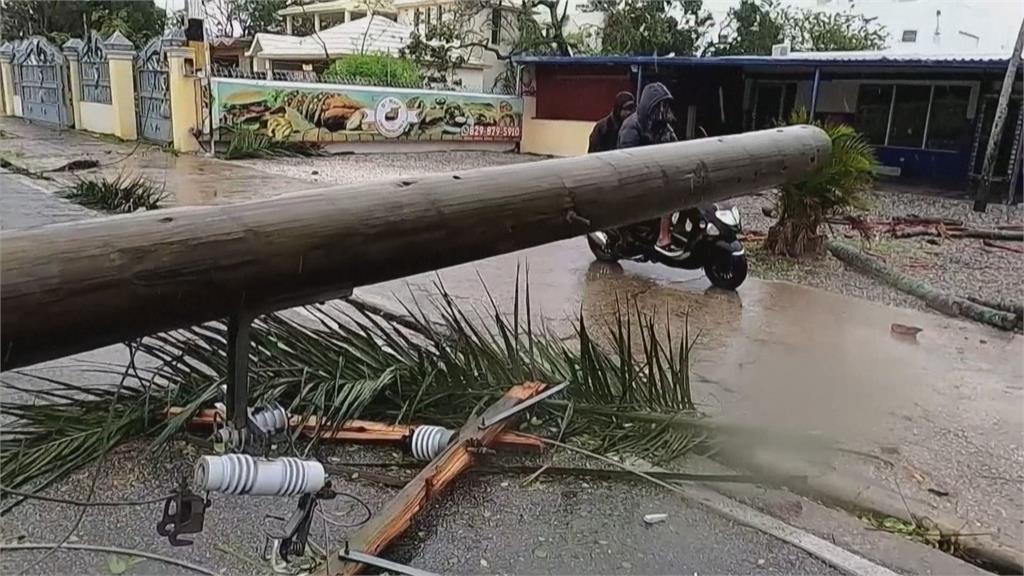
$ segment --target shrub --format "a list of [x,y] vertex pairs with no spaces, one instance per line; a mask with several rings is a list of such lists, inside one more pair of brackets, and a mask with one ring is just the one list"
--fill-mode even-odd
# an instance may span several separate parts
[[[872,148],[860,133],[848,125],[813,123],[826,131],[832,141],[832,151],[827,161],[800,182],[783,186],[777,199],[778,221],[769,229],[765,247],[776,254],[794,257],[821,253],[823,242],[820,227],[829,216],[839,215],[851,209],[865,207],[866,202],[864,194],[872,188],[877,164]],[[805,110],[795,110],[787,124],[811,124]]]
[[422,79],[420,73],[414,63],[385,54],[365,54],[348,56],[335,60],[325,72],[325,76],[356,79],[371,84],[385,86],[422,86]]

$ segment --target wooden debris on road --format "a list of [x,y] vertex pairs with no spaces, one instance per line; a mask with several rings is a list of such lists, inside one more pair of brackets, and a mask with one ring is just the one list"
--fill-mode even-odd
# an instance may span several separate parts
[[[486,419],[494,417],[541,392],[546,385],[536,382],[529,382],[515,386],[481,415],[471,417],[461,429],[457,438],[447,449],[432,461],[381,510],[349,537],[343,549],[377,555],[408,528],[414,516],[434,497],[451,484],[458,475],[469,468],[473,462],[473,455],[468,449],[474,446],[491,446],[499,435],[514,419],[510,418],[481,429],[479,424]],[[363,564],[339,561],[338,551],[331,551],[328,557],[328,562],[314,573],[318,576],[333,576],[345,574],[356,574],[362,571]]]
[[[410,425],[394,425],[362,420],[350,420],[339,426],[319,426],[316,417],[306,418],[292,415],[289,419],[289,427],[293,429],[301,426],[301,435],[308,437],[316,437],[322,440],[338,442],[348,442],[372,444],[392,444],[404,442],[414,427]],[[494,439],[493,447],[505,450],[517,450],[539,452],[543,450],[543,443],[534,437],[516,432],[503,432]],[[217,409],[202,409],[185,426],[190,429],[212,429],[215,425],[224,423],[224,417]],[[172,407],[165,413],[168,419],[183,412],[184,408]]]

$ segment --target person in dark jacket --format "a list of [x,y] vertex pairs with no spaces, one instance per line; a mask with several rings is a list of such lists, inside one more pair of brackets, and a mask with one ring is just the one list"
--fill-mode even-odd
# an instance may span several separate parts
[[617,149],[619,131],[623,121],[635,111],[635,100],[631,93],[623,91],[617,94],[612,112],[597,122],[590,136],[588,153],[602,152]]
[[[662,84],[657,82],[646,85],[642,92],[636,113],[626,119],[619,130],[617,149],[674,142],[678,140],[672,127],[673,117],[671,106],[673,98],[669,90]],[[659,236],[655,248],[668,256],[679,255],[671,249],[671,216],[664,216],[661,220]]]

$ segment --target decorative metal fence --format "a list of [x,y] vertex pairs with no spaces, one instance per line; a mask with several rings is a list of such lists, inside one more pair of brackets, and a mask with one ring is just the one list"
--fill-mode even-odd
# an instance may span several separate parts
[[83,102],[91,102],[105,104],[111,104],[111,95],[109,71],[109,65],[102,40],[95,32],[91,32],[86,38],[80,50],[80,82]]
[[137,110],[139,134],[143,139],[160,143],[169,143],[172,139],[172,130],[169,85],[169,75],[165,53],[165,49],[170,46],[181,45],[183,41],[175,37],[158,37],[151,40],[139,53],[135,61],[136,76]]

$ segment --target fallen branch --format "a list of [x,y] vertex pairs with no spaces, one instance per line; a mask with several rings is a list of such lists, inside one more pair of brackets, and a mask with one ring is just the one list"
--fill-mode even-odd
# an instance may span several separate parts
[[[473,454],[469,451],[470,447],[491,445],[503,429],[515,420],[509,418],[481,429],[481,422],[498,415],[541,392],[545,386],[541,383],[530,382],[514,386],[482,415],[470,417],[461,430],[457,439],[440,455],[433,460],[382,509],[347,539],[344,549],[373,555],[377,555],[409,527],[415,514],[424,508],[429,500],[444,490],[461,473],[473,464]],[[362,564],[351,562],[329,562],[333,558],[338,558],[338,551],[333,551],[328,556],[328,562],[314,573],[318,576],[333,576],[343,574],[358,574],[363,568]]]
[[883,281],[897,289],[920,299],[936,310],[952,316],[961,316],[1006,330],[1013,330],[1018,324],[1018,317],[1013,314],[983,306],[964,298],[937,290],[924,281],[910,277],[866,256],[848,244],[831,239],[827,244],[828,251],[838,259],[857,270],[870,275]]
[[982,240],[982,244],[987,247],[995,248],[1004,250],[1016,253],[1024,254],[1024,249],[1018,247],[1007,245],[997,243],[986,239]]
[[[301,435],[308,437],[315,437],[321,440],[373,444],[393,444],[405,442],[414,427],[409,425],[393,425],[376,422],[357,420],[350,420],[339,426],[318,426],[317,417],[308,417],[290,416],[289,427],[293,429],[301,426]],[[543,450],[543,444],[534,437],[516,432],[502,432],[494,441],[495,447],[507,450],[523,450],[539,452]],[[217,409],[205,409],[200,411],[185,425],[189,429],[208,430],[225,421],[223,416]],[[181,413],[185,409],[178,407],[170,407],[165,415],[168,419]]]
[[912,226],[931,225],[941,225],[954,228],[963,226],[963,221],[955,219],[938,217],[924,217],[912,214],[902,216],[896,216],[891,219],[892,224]]
[[1014,314],[1019,318],[1024,317],[1024,306],[1021,302],[1005,301],[998,301],[970,296],[966,299],[976,304],[997,310],[1008,312]]
[[893,230],[891,235],[895,238],[909,238],[925,236],[951,238],[976,238],[994,240],[1017,241],[1024,241],[1024,231],[991,229],[949,228],[942,230],[937,226],[932,228],[924,227],[915,227]]

